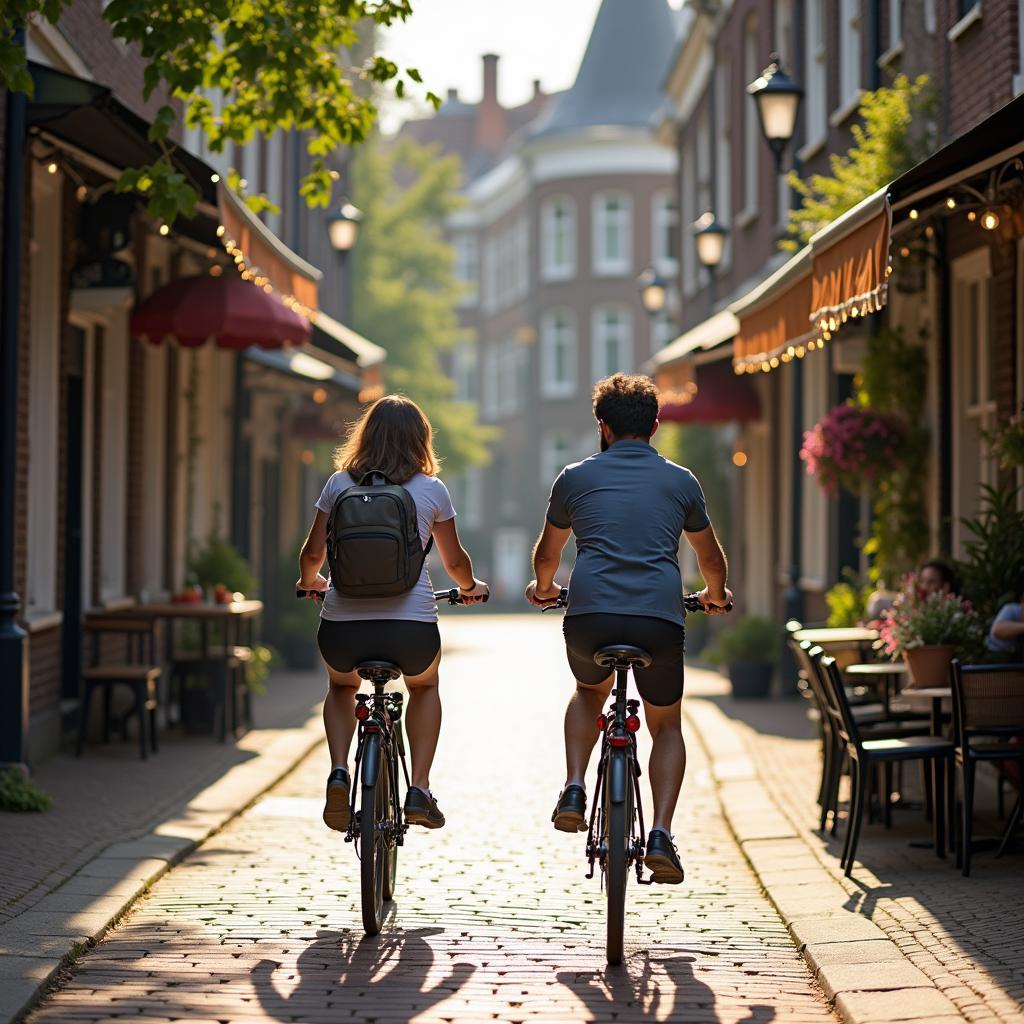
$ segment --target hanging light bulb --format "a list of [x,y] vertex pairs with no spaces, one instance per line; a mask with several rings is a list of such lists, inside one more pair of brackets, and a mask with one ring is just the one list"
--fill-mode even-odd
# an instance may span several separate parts
[[955,209],[956,205],[956,201],[954,197],[951,196],[947,198],[946,203],[947,208],[951,210]]
[[999,227],[1001,221],[997,212],[993,209],[987,209],[982,214],[980,218],[981,227],[985,230],[992,231]]

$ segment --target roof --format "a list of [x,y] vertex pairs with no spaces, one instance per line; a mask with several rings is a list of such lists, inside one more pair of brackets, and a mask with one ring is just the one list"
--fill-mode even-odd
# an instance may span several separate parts
[[327,351],[337,351],[339,347],[343,356],[356,362],[358,366],[365,369],[383,362],[387,354],[385,349],[363,337],[349,327],[336,321],[321,310],[313,312],[311,320],[313,327],[313,344]]
[[652,117],[662,103],[662,81],[676,46],[680,20],[665,0],[603,0],[601,5],[575,83],[539,121],[533,133],[535,137],[601,126],[648,128]]

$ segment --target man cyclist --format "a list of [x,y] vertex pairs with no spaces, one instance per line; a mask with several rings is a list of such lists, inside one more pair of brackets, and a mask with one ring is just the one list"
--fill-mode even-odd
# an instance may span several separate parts
[[659,394],[649,378],[618,373],[597,383],[592,402],[600,433],[600,453],[565,468],[552,485],[545,525],[534,550],[535,580],[527,587],[526,598],[542,608],[558,599],[560,587],[554,578],[570,533],[575,535],[578,554],[570,581],[568,606],[563,626],[569,665],[578,683],[565,714],[566,781],[552,817],[556,829],[567,832],[586,831],[585,772],[598,735],[594,725],[611,691],[613,674],[593,661],[595,650],[614,642],[644,648],[654,658],[651,667],[634,670],[653,744],[649,767],[654,813],[644,861],[658,883],[679,884],[685,876],[672,838],[671,823],[685,771],[685,747],[681,730],[684,639],[683,589],[678,562],[679,537],[684,534],[695,553],[706,586],[699,598],[708,614],[722,614],[730,603],[725,555],[709,520],[701,487],[690,471],[663,458],[649,443],[658,426]]

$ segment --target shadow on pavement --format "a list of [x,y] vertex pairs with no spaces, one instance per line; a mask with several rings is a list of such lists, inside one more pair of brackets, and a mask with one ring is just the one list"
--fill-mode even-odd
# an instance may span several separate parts
[[[298,983],[293,975],[274,976],[281,963],[267,958],[258,962],[250,974],[253,988],[265,1013],[282,1022],[301,1020],[314,1010],[365,1019],[387,1003],[389,1018],[413,1019],[457,993],[477,969],[471,964],[455,963],[446,975],[428,988],[427,984],[436,956],[426,939],[444,932],[442,928],[423,928],[409,931],[385,931],[373,939],[355,933],[319,930],[315,941],[298,957]],[[393,904],[384,928],[391,926],[395,915]]]
[[[696,978],[693,968],[696,958],[691,956],[654,956],[645,951],[628,958],[623,966],[596,971],[567,971],[558,973],[557,980],[581,1000],[594,1020],[641,1021],[685,1021],[689,1024],[717,1024],[725,1019],[715,1009],[715,994],[710,987]],[[729,1014],[730,1024],[766,1024],[776,1018],[775,1008],[764,1005],[754,1005],[747,1007],[733,1007],[737,1015]]]

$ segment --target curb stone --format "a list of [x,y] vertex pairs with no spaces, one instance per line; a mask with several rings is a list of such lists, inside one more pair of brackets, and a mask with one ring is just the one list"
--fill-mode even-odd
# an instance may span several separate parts
[[0,926],[0,1024],[15,1024],[36,1004],[59,972],[74,961],[86,947],[98,941],[161,876],[280,781],[324,739],[319,709],[300,726],[283,729],[252,730],[246,738],[257,743],[256,756],[235,766],[193,798],[177,816],[166,819],[141,837],[112,843],[65,882],[26,911]]
[[922,972],[907,959],[897,945],[874,922],[849,909],[849,895],[821,863],[764,785],[747,753],[743,738],[726,714],[712,703],[698,698],[683,704],[692,732],[705,751],[729,827],[770,901],[775,907],[823,991],[839,1015],[850,1024],[952,1024],[965,1020],[953,1002]]

